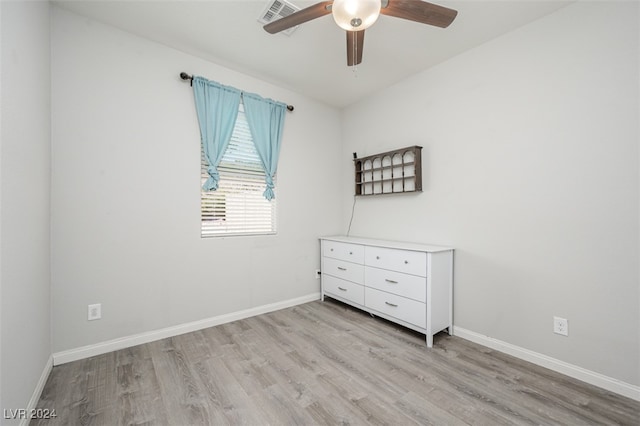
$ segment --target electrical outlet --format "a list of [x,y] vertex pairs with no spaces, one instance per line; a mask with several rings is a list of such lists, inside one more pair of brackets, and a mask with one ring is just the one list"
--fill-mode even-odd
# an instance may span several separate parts
[[88,305],[88,321],[101,319],[101,304],[90,304],[92,305]]
[[563,318],[553,316],[554,324],[554,325],[553,329],[554,333],[566,336],[568,336],[568,320]]
[[320,279],[321,275],[321,271],[318,269],[316,269],[315,272],[315,277],[316,279]]

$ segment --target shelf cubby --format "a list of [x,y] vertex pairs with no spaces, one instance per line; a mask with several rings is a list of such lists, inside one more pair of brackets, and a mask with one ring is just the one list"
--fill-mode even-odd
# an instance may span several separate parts
[[421,146],[411,146],[374,155],[354,159],[355,167],[355,196],[389,194],[393,193],[422,192]]

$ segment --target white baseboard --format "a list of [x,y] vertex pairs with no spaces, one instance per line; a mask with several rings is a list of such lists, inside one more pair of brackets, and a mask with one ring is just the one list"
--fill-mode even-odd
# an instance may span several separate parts
[[111,340],[56,353],[53,354],[53,365],[58,365],[130,347],[211,327],[290,307],[306,303],[320,299],[320,293],[313,293],[308,295],[271,304],[265,305],[227,314],[170,327]]
[[453,331],[455,336],[459,337],[516,357],[585,382],[635,400],[640,402],[640,387],[582,368],[551,357],[516,346],[460,327],[454,326]]
[[[51,371],[53,367],[53,356],[49,356],[44,368],[35,388],[31,398],[28,403],[26,408],[26,412],[29,413],[36,408],[41,396],[42,392],[47,381]],[[28,418],[24,418],[19,422],[20,426],[28,426],[30,419]]]

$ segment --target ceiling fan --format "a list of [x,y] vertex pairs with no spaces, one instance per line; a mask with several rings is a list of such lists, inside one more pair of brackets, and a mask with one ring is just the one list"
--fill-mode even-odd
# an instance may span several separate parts
[[269,33],[274,34],[331,13],[337,25],[346,30],[347,50],[347,66],[353,66],[361,63],[365,29],[369,28],[377,19],[380,14],[386,15],[444,28],[448,27],[457,15],[457,11],[420,0],[335,0],[320,2],[265,25],[264,29]]

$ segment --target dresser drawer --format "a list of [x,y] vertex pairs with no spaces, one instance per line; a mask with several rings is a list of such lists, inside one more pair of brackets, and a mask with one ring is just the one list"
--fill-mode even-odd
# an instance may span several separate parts
[[405,297],[424,303],[426,302],[426,278],[418,276],[406,274],[399,272],[365,266],[365,282],[367,287],[372,287],[379,290]]
[[426,305],[420,302],[384,292],[371,288],[365,286],[365,306],[369,308],[409,323],[422,328],[426,328]]
[[363,265],[325,257],[323,260],[323,266],[322,275],[329,275],[360,284],[364,284],[364,267]]
[[322,281],[323,285],[323,292],[327,294],[343,298],[360,305],[364,305],[364,286],[347,281],[328,275],[323,275]]
[[326,240],[323,243],[323,256],[342,260],[350,262],[364,264],[364,247],[361,245],[338,242]]
[[426,277],[427,267],[427,254],[423,252],[393,249],[377,247],[365,247],[365,265],[390,270]]

